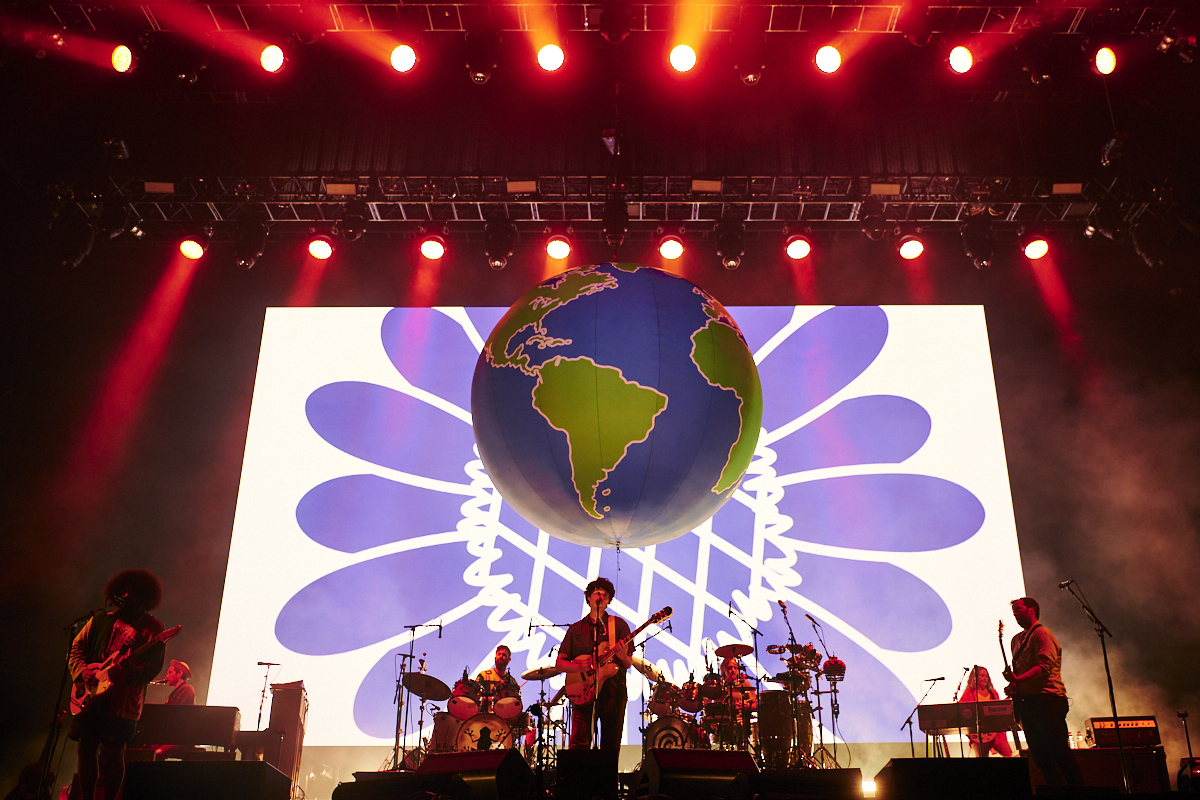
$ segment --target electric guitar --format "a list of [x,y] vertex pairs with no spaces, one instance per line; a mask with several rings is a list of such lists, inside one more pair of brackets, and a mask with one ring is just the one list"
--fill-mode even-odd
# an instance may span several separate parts
[[[593,700],[605,681],[619,672],[620,666],[613,662],[616,652],[623,649],[642,631],[649,625],[658,623],[670,617],[674,611],[668,606],[656,613],[635,630],[612,645],[605,641],[600,644],[598,664],[583,672],[567,673],[564,689],[567,697],[575,704],[586,704]],[[592,655],[584,654],[574,658],[574,663],[591,665]]]
[[[1013,712],[1014,724],[1011,729],[1014,744],[1019,750],[1020,740],[1018,735],[1019,711],[1019,705],[1015,701],[1021,694],[1016,685],[1009,681],[1005,688],[1005,695],[1013,699]],[[1006,675],[1012,675],[1012,671],[1008,661],[1003,639],[1004,623],[1000,619],[998,635]]]
[[178,625],[161,632],[139,647],[131,651],[122,650],[112,654],[104,662],[90,666],[98,667],[91,679],[85,679],[82,675],[75,682],[72,688],[70,703],[71,714],[78,715],[83,713],[90,704],[110,690],[114,684],[115,673],[128,661],[135,661],[152,646],[166,642],[173,638],[181,631],[182,625]]

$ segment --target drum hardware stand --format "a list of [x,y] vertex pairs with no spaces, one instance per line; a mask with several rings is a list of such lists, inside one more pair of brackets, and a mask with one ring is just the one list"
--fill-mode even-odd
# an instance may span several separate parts
[[[819,752],[822,756],[821,762],[824,767],[830,766],[826,763],[826,758],[831,759],[833,768],[838,768],[837,755],[837,719],[839,715],[838,694],[837,683],[842,679],[826,676],[831,688],[825,693],[831,693],[831,734],[833,738],[833,750],[831,755],[824,745],[824,729],[823,720],[820,716],[820,704],[818,708],[818,723],[821,727]],[[810,621],[817,639],[825,653],[827,662],[832,657],[823,638],[819,623],[810,615],[806,613],[806,618]],[[816,673],[816,694],[821,694],[819,687],[822,674],[819,669]]]
[[936,681],[930,680],[930,685],[920,699],[906,720],[901,726],[900,730],[903,731],[907,725],[910,735],[910,752],[912,757],[915,758],[915,746],[912,729],[912,721],[919,708],[932,690],[936,685]]
[[[819,683],[821,674],[818,669],[815,678],[815,687],[814,692],[817,702],[815,709],[818,715],[818,721],[820,744],[817,752],[825,752],[823,740],[824,727],[821,718],[822,705],[821,707]],[[785,623],[789,631],[789,644],[799,646],[788,617],[786,603],[782,600],[777,600],[782,612]],[[794,701],[791,705],[793,720],[793,730],[798,741],[800,728],[799,711]],[[823,768],[824,764],[817,761],[815,752],[811,754],[804,754],[801,759],[801,763],[805,762],[813,768]]]
[[1129,794],[1131,791],[1130,787],[1129,772],[1122,740],[1110,667],[1106,647],[1105,636],[1112,637],[1112,633],[1100,620],[1086,599],[1081,590],[1077,593],[1073,586],[1078,587],[1077,581],[1069,580],[1059,584],[1059,588],[1068,590],[1077,601],[1093,623],[1097,635],[1100,639],[1115,732],[1122,771],[1124,793]]
[[[401,741],[407,739],[407,725],[408,721],[407,706],[405,699],[406,691],[402,684],[403,678],[415,657],[415,647],[416,631],[421,628],[437,628],[439,640],[442,635],[442,622],[429,624],[407,625],[402,627],[410,631],[410,650],[407,654],[397,653],[396,658],[400,659],[403,668],[397,671],[396,690],[393,701],[397,704],[396,729],[395,741],[392,758],[392,771],[398,771],[402,760],[401,751]],[[404,748],[404,759],[408,757],[408,749]]]
[[[737,610],[732,608],[732,598],[729,603],[729,609],[728,613],[730,617],[735,617],[748,627],[752,637],[755,669],[754,670],[754,677],[756,698],[761,695],[761,676],[759,672],[760,666],[758,644],[758,637],[764,634],[753,625]],[[760,763],[762,759],[761,743],[750,741],[751,726],[747,725],[746,736],[747,743],[751,745],[748,749],[753,751]]]
[[1194,760],[1191,741],[1187,723],[1188,715],[1188,711],[1180,711],[1176,713],[1183,725],[1189,755],[1188,756],[1189,762]]
[[264,705],[269,682],[269,671],[271,666],[279,666],[279,664],[271,662],[258,662],[258,665],[266,667],[264,678],[264,685],[260,697],[260,704],[258,710],[258,719],[256,725],[256,731],[261,731],[261,724]]

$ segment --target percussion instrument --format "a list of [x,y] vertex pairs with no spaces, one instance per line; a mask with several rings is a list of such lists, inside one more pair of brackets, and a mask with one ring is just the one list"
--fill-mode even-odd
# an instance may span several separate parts
[[701,684],[694,681],[689,681],[680,688],[678,704],[680,710],[690,714],[698,713],[701,709],[702,701],[700,693],[701,688]]
[[659,682],[655,686],[647,705],[648,710],[652,713],[661,716],[666,716],[671,714],[679,707],[682,694],[679,688],[668,682]]
[[836,657],[829,657],[825,662],[822,670],[827,680],[833,682],[844,680],[846,669],[845,663]]
[[758,735],[762,749],[764,765],[771,769],[784,769],[801,765],[804,756],[811,755],[812,743],[812,730],[811,709],[807,702],[797,700],[791,692],[782,690],[765,691],[759,696]]
[[807,693],[811,686],[811,677],[809,673],[805,672],[785,672],[766,679],[767,682],[779,684],[788,691],[794,694],[800,694]]
[[653,682],[659,682],[664,680],[664,676],[662,672],[657,669],[653,663],[634,654],[632,657],[632,666],[636,669],[649,680]]
[[449,712],[456,718],[460,720],[467,720],[480,713],[480,686],[476,681],[463,679],[456,682],[450,696],[448,707]]
[[520,676],[524,680],[534,680],[543,681],[560,674],[559,669],[553,665],[534,668],[525,672]]
[[496,700],[493,704],[492,713],[505,720],[513,720],[522,714],[523,708],[521,700],[519,696],[506,696]]
[[463,722],[449,712],[438,712],[433,715],[433,730],[429,745],[429,751],[438,753],[453,752],[457,751],[457,742],[458,734]]
[[698,693],[701,698],[711,700],[717,700],[723,698],[726,693],[719,676],[715,673],[710,672],[705,677],[702,684],[699,686]]
[[505,720],[494,714],[478,714],[462,723],[457,736],[457,748],[459,752],[482,750],[509,749],[513,747],[513,736],[511,728]]
[[404,674],[402,681],[403,686],[416,695],[426,701],[435,702],[440,702],[451,697],[451,689],[444,683],[435,677],[419,672],[409,672]]
[[821,653],[810,643],[804,645],[800,645],[786,661],[790,670],[819,672],[821,665]]
[[701,748],[701,742],[692,724],[687,720],[672,716],[664,716],[654,721],[647,727],[643,736],[643,749],[653,748],[696,749]]
[[723,658],[739,658],[753,653],[753,647],[740,643],[731,643],[726,645],[719,647],[714,651],[716,656]]

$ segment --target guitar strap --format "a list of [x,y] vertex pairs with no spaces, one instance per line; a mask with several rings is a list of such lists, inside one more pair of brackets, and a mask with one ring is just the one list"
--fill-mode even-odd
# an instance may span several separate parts
[[610,647],[615,647],[616,642],[615,629],[615,619],[612,615],[608,615],[608,640]]

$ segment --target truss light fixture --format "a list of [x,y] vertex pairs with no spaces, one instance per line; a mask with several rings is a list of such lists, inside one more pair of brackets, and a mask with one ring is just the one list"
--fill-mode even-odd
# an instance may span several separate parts
[[335,224],[334,230],[337,235],[348,241],[357,241],[365,234],[367,226],[367,219],[369,212],[365,203],[356,197],[347,201],[344,205],[340,217]]
[[785,252],[789,259],[795,261],[799,261],[806,258],[811,254],[812,248],[810,239],[806,236],[802,234],[793,234],[786,239]]
[[832,74],[838,71],[842,63],[842,57],[840,52],[834,45],[825,45],[817,50],[814,61],[818,69],[825,74]]
[[569,235],[561,233],[557,233],[550,236],[546,244],[546,252],[552,259],[559,260],[565,260],[570,254],[572,247],[571,241]]
[[415,67],[417,59],[415,51],[410,45],[404,44],[400,44],[392,50],[390,58],[390,65],[398,72],[403,73],[407,73]]
[[608,0],[603,6],[600,19],[600,29],[606,41],[613,44],[620,43],[628,36],[632,25],[632,16],[626,0]]
[[606,201],[603,213],[603,222],[605,238],[608,245],[616,250],[623,242],[628,229],[629,215],[625,197],[623,194],[614,194]]
[[697,62],[697,56],[695,51],[690,45],[684,44],[678,44],[671,50],[669,58],[672,67],[678,72],[685,73],[694,68]]
[[918,236],[909,234],[902,237],[898,245],[898,252],[901,257],[906,260],[913,260],[920,257],[924,252],[924,245],[922,241]]
[[133,54],[129,46],[123,44],[119,44],[112,50],[111,57],[111,65],[115,71],[122,74],[131,72],[135,65]]
[[325,234],[319,234],[312,237],[308,242],[307,249],[310,256],[316,259],[324,261],[332,257],[335,248],[331,237]]
[[1115,71],[1117,64],[1116,54],[1112,48],[1107,46],[1103,46],[1096,50],[1093,57],[1093,69],[1099,74],[1103,76],[1111,75]]
[[995,246],[993,232],[987,223],[975,221],[969,221],[962,226],[960,233],[965,254],[977,269],[987,269],[992,265],[995,253]]
[[881,241],[887,233],[888,228],[886,222],[883,202],[873,197],[864,201],[860,207],[859,218],[863,234],[871,241]]
[[285,64],[285,58],[283,50],[278,45],[272,44],[266,46],[261,50],[259,58],[260,65],[266,72],[274,74],[279,72]]
[[419,246],[419,250],[421,254],[425,259],[434,261],[442,259],[446,252],[446,242],[443,236],[436,234],[427,234],[422,239]]
[[1045,236],[1039,233],[1027,233],[1022,235],[1020,243],[1022,252],[1027,259],[1032,260],[1037,260],[1046,256],[1049,251],[1049,244]]
[[973,55],[971,50],[964,45],[958,45],[951,50],[948,59],[949,66],[956,74],[965,74],[973,67]]
[[716,250],[723,266],[729,270],[737,269],[740,265],[745,249],[745,224],[742,219],[735,217],[726,217],[719,222],[716,229]]
[[212,228],[205,226],[199,230],[187,233],[179,242],[179,252],[185,257],[191,260],[199,260],[206,254],[212,234]]
[[677,260],[683,255],[684,247],[682,239],[678,234],[672,233],[661,235],[658,242],[658,251],[662,258],[669,260]]
[[537,55],[537,59],[540,67],[544,70],[550,72],[556,71],[562,67],[565,61],[565,54],[559,45],[551,43],[547,44],[540,48]]
[[238,266],[244,269],[251,269],[262,256],[265,250],[269,229],[263,222],[256,220],[244,220],[238,224],[235,242],[235,260]]
[[485,225],[485,253],[489,265],[492,269],[499,270],[505,267],[514,250],[517,233],[516,228],[512,221],[506,216],[501,216],[489,220]]
[[498,53],[501,40],[501,35],[497,30],[470,31],[466,36],[467,50],[467,56],[466,65],[470,79],[477,85],[482,85],[488,82],[493,72],[498,67]]

